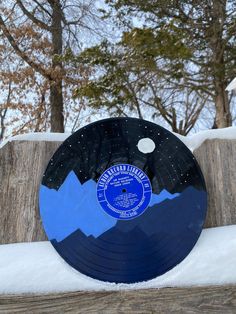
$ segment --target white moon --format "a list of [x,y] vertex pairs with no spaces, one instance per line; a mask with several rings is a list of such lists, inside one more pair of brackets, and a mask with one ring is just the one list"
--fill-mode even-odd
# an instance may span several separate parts
[[144,153],[144,154],[153,152],[155,148],[155,144],[153,140],[149,138],[144,138],[140,139],[137,145],[138,148],[140,152]]

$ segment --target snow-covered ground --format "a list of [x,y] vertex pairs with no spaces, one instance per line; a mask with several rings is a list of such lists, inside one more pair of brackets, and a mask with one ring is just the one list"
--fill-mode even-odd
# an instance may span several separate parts
[[130,285],[124,284],[115,284],[98,281],[81,274],[69,266],[64,261],[56,252],[49,242],[42,242],[0,245],[0,294],[7,293],[42,293],[85,290],[109,290],[132,289],[150,288],[194,286],[236,284],[236,225],[213,228],[203,230],[199,240],[189,255],[177,266],[165,274],[150,281]]
[[[202,131],[193,135],[188,136],[184,136],[174,133],[173,134],[177,136],[188,148],[192,151],[198,147],[207,139],[221,138],[222,139],[236,139],[236,127],[228,127],[228,128],[208,130]],[[67,137],[71,135],[70,133],[28,133],[26,134],[18,135],[8,139],[0,144],[0,148],[4,146],[8,142],[20,140],[27,141],[64,141]]]

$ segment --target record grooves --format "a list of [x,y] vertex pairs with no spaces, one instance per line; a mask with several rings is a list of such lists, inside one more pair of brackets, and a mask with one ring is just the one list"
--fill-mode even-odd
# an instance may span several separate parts
[[207,204],[207,195],[204,179],[195,158],[186,146],[170,132],[153,123],[133,118],[115,118],[98,121],[80,129],[68,138],[58,149],[51,159],[44,174],[40,190],[40,212],[46,233],[53,246],[66,262],[80,272],[98,280],[120,283],[133,283],[151,279],[163,274],[177,265],[188,255],[198,239],[205,219]]

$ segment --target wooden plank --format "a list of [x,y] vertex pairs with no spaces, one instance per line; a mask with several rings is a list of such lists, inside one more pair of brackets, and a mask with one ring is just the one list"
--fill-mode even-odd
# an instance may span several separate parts
[[236,147],[236,140],[216,139],[211,140],[206,140],[199,148],[194,151],[194,154],[201,168],[204,175],[208,192],[208,210],[205,227],[212,227],[226,225],[236,224]]
[[[40,220],[38,206],[38,190],[42,175],[50,158],[61,143],[57,142],[31,141],[14,141],[4,146],[0,151],[0,239],[0,244],[6,243],[40,241],[46,239]],[[233,224],[236,224],[236,212],[235,208],[236,200],[236,173],[235,169],[236,161],[236,140],[224,140],[216,139],[205,141],[194,153],[202,169],[206,182],[209,195],[209,200],[208,213],[205,227],[210,227]]]
[[0,296],[0,314],[17,313],[98,313],[102,314],[125,313],[134,313],[138,314],[149,313],[225,313],[236,313],[236,286],[216,286],[214,287],[175,288],[169,288],[142,290],[95,292],[76,292],[55,294],[43,295],[19,295],[15,296],[7,295]]
[[60,144],[60,142],[22,141],[13,141],[5,145],[0,151],[0,193],[1,197],[0,202],[0,243],[29,242],[33,241],[46,240],[46,236],[41,225],[38,207],[38,190],[41,180],[42,175],[47,165],[49,160]]

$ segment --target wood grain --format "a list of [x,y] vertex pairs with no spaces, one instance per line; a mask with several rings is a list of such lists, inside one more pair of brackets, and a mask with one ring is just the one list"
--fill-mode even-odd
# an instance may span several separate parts
[[41,224],[38,207],[38,190],[41,180],[42,175],[47,165],[49,160],[60,144],[60,142],[22,141],[14,141],[6,144],[0,151],[0,193],[1,197],[0,202],[0,243],[29,242],[34,241],[47,240]]
[[97,313],[101,314],[126,313],[134,313],[138,314],[149,313],[225,313],[236,313],[236,286],[219,286],[217,287],[172,288],[141,290],[102,292],[76,292],[55,294],[43,295],[21,295],[13,296],[7,295],[0,296],[0,314],[17,313]]
[[[45,240],[46,237],[42,227],[39,215],[38,202],[38,191],[42,175],[47,165],[50,158],[61,143],[57,142],[31,141],[14,141],[4,146],[0,151],[0,239],[0,243],[28,242]],[[198,148],[193,152],[200,165],[205,178],[209,196],[208,212],[205,227],[210,227],[233,224],[236,224],[236,140],[225,140],[215,139],[206,141]]]
[[208,210],[205,227],[212,227],[226,225],[236,224],[236,140],[216,139],[211,140],[206,140],[199,148],[194,151],[194,154],[201,168],[204,175],[208,192]]

